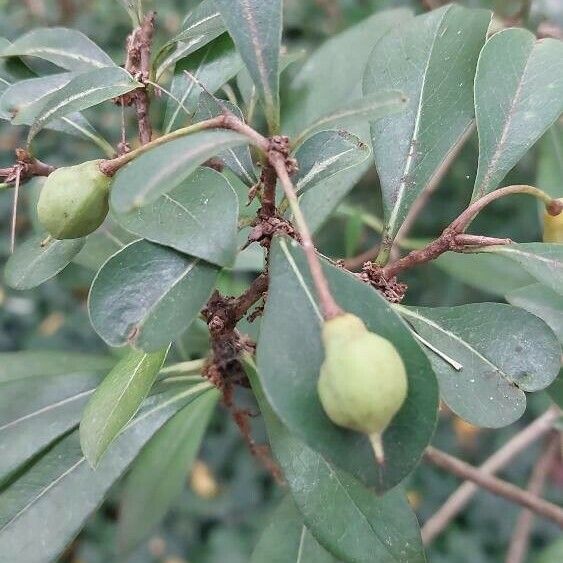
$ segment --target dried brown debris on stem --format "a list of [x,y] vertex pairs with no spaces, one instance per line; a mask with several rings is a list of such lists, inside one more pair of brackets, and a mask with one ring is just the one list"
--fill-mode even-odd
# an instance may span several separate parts
[[22,183],[36,176],[49,176],[55,169],[55,167],[44,163],[31,156],[27,150],[19,148],[15,150],[16,156],[16,164],[7,168],[0,168],[0,179],[7,184],[15,184],[19,175],[19,182]]

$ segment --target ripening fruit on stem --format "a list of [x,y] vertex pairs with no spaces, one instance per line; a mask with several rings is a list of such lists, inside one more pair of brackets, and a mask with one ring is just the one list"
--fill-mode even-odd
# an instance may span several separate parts
[[[544,216],[544,222],[543,241],[547,243],[563,243],[563,212],[561,212],[557,215],[553,215],[548,212],[546,212]],[[563,198],[556,200],[563,204]]]
[[382,441],[382,434],[401,407],[407,395],[407,376],[403,362],[397,350],[389,340],[370,332],[359,318],[351,314],[346,313],[324,322],[322,335],[325,351],[325,360],[321,367],[318,389],[320,401],[328,417],[337,425],[367,434],[370,439],[378,463],[383,463],[384,457]]
[[96,160],[69,167],[59,168],[49,175],[40,195],[37,207],[39,220],[52,237],[59,239],[71,239],[83,237],[96,230],[103,222],[108,212],[108,197],[111,178],[102,173],[99,167],[101,160]]

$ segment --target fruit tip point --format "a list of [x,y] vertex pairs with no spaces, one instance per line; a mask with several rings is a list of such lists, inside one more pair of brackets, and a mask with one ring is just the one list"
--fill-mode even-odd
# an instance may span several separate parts
[[368,435],[377,461],[380,465],[383,465],[385,461],[385,457],[382,439],[382,435],[379,433],[375,433]]

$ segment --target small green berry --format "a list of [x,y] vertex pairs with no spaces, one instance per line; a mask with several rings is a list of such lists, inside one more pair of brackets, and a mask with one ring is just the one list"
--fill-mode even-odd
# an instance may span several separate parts
[[[544,221],[543,242],[550,243],[563,243],[563,211],[556,215],[546,212],[544,216]],[[559,198],[557,201],[563,204],[563,198]]]

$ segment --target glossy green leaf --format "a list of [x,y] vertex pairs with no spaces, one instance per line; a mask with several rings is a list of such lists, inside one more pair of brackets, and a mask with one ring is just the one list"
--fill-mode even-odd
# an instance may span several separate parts
[[80,426],[80,440],[83,453],[91,466],[96,467],[110,445],[136,413],[143,401],[147,396],[165,360],[168,348],[149,354],[139,351],[131,351],[116,364],[103,381],[87,404]]
[[108,67],[82,73],[74,77],[66,84],[45,98],[40,110],[38,110],[28,136],[28,143],[46,125],[56,119],[64,117],[124,94],[141,86],[128,72],[119,67]]
[[429,359],[439,380],[441,396],[448,406],[458,415],[473,424],[482,427],[501,427],[512,423],[524,413],[526,406],[526,393],[547,388],[557,376],[560,366],[561,347],[552,331],[543,321],[521,309],[503,304],[483,303],[449,307],[428,308],[402,307],[398,309],[405,319],[424,340],[421,344]]
[[[240,180],[248,186],[252,186],[256,184],[257,180],[251,155],[250,150],[248,146],[237,146],[221,153],[217,156],[224,161],[225,166],[232,170]],[[217,99],[203,90],[199,98],[198,108],[194,118],[195,122],[200,121],[221,115],[226,110],[236,115],[242,121],[244,121],[243,115],[240,109],[235,105],[227,101]]]
[[179,105],[174,99],[170,99],[167,104],[164,133],[168,133],[186,121],[186,111],[193,115],[196,109],[201,89],[185,71],[187,71],[203,84],[208,92],[213,93],[237,74],[242,67],[242,60],[234,48],[232,41],[227,34],[218,38],[207,46],[190,56],[183,59],[176,64],[170,90],[172,94],[180,103]]
[[366,68],[364,79],[364,94],[371,94],[392,88],[400,90],[408,97],[408,106],[406,110],[371,124],[374,156],[382,187],[386,228],[383,237],[389,240],[393,240],[413,203],[425,188],[438,180],[453,151],[465,137],[473,124],[474,114],[473,80],[479,52],[484,42],[491,15],[489,11],[468,9],[455,5],[449,5],[420,16],[393,30],[376,44]]
[[174,250],[142,240],[129,245],[109,259],[98,273],[91,287],[88,306],[92,325],[99,335],[111,346],[120,346],[131,344],[146,351],[154,351],[174,340],[188,328],[212,293],[219,269],[199,259],[181,254]]
[[86,36],[77,30],[57,27],[35,29],[18,38],[9,46],[0,52],[0,57],[24,56],[37,57],[48,61],[62,68],[72,71],[89,71],[106,67],[115,67],[115,64],[108,55]]
[[361,481],[382,491],[394,486],[413,470],[433,434],[438,404],[438,387],[428,360],[413,338],[407,326],[378,293],[351,274],[325,263],[325,273],[337,301],[346,310],[360,316],[371,330],[392,341],[399,351],[406,365],[409,381],[409,391],[405,403],[384,435],[386,461],[384,466],[377,465],[367,438],[362,434],[345,430],[333,424],[325,414],[317,395],[317,381],[324,354],[320,337],[320,316],[304,255],[300,247],[284,239],[277,239],[271,248],[270,267],[271,284],[264,317],[261,324],[257,355],[259,374],[267,398],[276,413],[289,430],[321,454],[331,463],[349,472]]
[[340,172],[356,166],[367,160],[370,154],[370,149],[356,136],[342,130],[334,131],[320,131],[308,139],[299,147],[294,156],[297,160],[299,168],[298,172],[294,175],[293,180],[297,193],[302,195],[312,188],[321,184]]
[[229,131],[202,131],[169,142],[155,148],[136,158],[116,174],[112,187],[111,194],[111,206],[117,213],[126,213],[155,201],[162,195],[169,192],[196,171],[199,166],[209,159],[230,148],[240,145],[248,144],[248,139],[242,135]]
[[67,374],[38,378],[31,385],[28,378],[2,384],[0,388],[0,482],[57,438],[78,424],[84,407],[100,381],[102,376],[84,372],[82,373]]
[[536,186],[545,191],[555,198],[563,198],[563,183],[560,178],[563,178],[563,124],[557,121],[547,132],[541,141],[539,148],[539,154],[537,166],[537,175]]
[[[473,196],[473,201],[497,188],[506,175],[563,112],[563,42],[550,38],[537,40],[528,30],[512,28],[497,33],[486,43],[479,58],[475,80],[475,107],[479,140],[479,161]],[[502,78],[499,78],[499,69],[503,69]]]
[[34,236],[25,242],[19,245],[7,261],[5,269],[5,280],[8,285],[16,289],[30,289],[38,286],[53,277],[66,267],[84,246],[84,239],[59,240],[52,239],[44,243],[47,235],[43,234]]
[[200,168],[198,171],[171,192],[162,196],[153,203],[126,214],[121,215],[115,214],[116,220],[128,230],[150,241],[174,248],[179,251],[221,266],[227,266],[233,263],[237,251],[238,201],[236,194],[226,178],[221,174],[209,168]]
[[525,243],[519,244],[501,245],[479,249],[479,252],[490,253],[496,256],[500,256],[505,257],[518,264],[529,274],[544,285],[552,289],[558,293],[563,293],[563,244]]
[[97,272],[110,257],[130,243],[138,239],[138,237],[117,225],[117,224],[106,221],[101,228],[87,236],[85,244],[83,248],[78,255],[74,258],[73,262],[91,270]]
[[526,310],[545,321],[548,325],[558,337],[560,342],[563,343],[563,296],[539,283],[520,288],[507,293],[506,298],[509,303]]
[[279,65],[282,31],[282,0],[242,0],[235,2],[228,0],[215,0],[215,5],[220,12],[228,30],[253,80],[264,107],[265,114],[271,132],[276,132],[279,127]]
[[125,429],[95,471],[91,469],[81,451],[78,432],[74,432],[60,442],[39,460],[14,483],[0,494],[0,552],[6,561],[24,561],[28,563],[43,563],[54,559],[76,535],[90,515],[96,510],[111,487],[121,476],[144,445],[164,423],[189,402],[211,386],[206,383],[180,391],[168,392],[148,398],[139,414]]
[[27,351],[0,353],[0,384],[23,379],[81,373],[96,372],[107,372],[115,362],[113,358],[105,356],[100,356],[57,350],[31,350]]
[[149,442],[135,462],[126,483],[122,498],[118,534],[121,553],[127,553],[150,534],[153,528],[164,516],[185,485],[186,477],[197,454],[210,418],[219,396],[217,390],[210,390],[194,400],[173,417]]
[[291,496],[287,495],[275,510],[269,523],[264,530],[253,552],[249,563],[337,563],[336,559],[325,550],[314,538],[303,523],[302,517],[297,509]]

